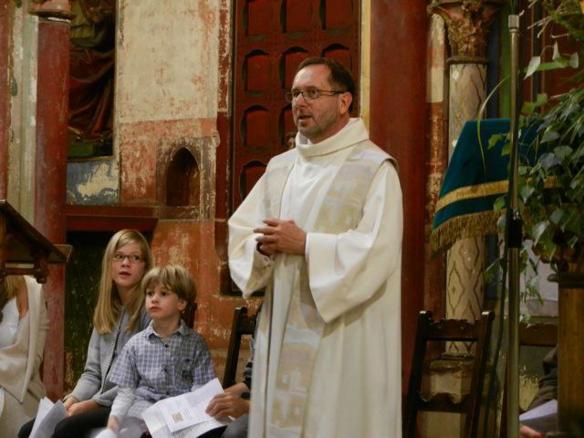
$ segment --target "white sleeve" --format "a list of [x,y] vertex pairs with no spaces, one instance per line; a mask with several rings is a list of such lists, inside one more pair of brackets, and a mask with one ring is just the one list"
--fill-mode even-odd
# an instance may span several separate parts
[[264,191],[265,177],[261,177],[247,197],[228,221],[229,231],[229,243],[228,248],[230,272],[233,280],[242,291],[246,298],[254,292],[265,287],[271,277],[273,262],[271,258],[258,252],[256,238],[260,235],[253,232],[253,229],[262,226],[266,215],[264,207]]
[[307,262],[310,288],[319,313],[327,323],[372,297],[395,271],[400,267],[403,228],[402,205],[402,194],[396,170],[391,164],[386,162],[379,170],[373,180],[367,197],[362,218],[356,228],[340,234],[310,233],[307,242]]
[[110,413],[110,416],[115,416],[120,424],[125,417],[130,408],[135,400],[134,389],[127,387],[119,387],[117,394],[113,402]]

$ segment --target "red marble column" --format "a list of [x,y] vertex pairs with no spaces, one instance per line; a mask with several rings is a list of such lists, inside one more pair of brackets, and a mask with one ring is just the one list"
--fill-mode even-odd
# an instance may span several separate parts
[[[68,139],[69,63],[69,50],[70,14],[65,7],[61,8],[63,2],[48,2],[52,8],[40,8],[34,11],[40,18],[38,32],[38,61],[36,158],[35,163],[35,225],[52,243],[64,243],[66,228],[64,211],[66,196],[66,174]],[[45,295],[47,300],[50,325],[45,348],[43,378],[49,397],[55,399],[62,396],[64,374],[64,306],[65,274],[64,267],[51,267],[48,280],[44,287]],[[55,8],[55,3],[59,3],[59,8]]]
[[[7,199],[8,167],[8,144],[10,124],[10,102],[9,79],[9,68],[1,68],[0,71],[0,199]],[[10,52],[11,21],[10,16],[11,9],[9,0],[0,0],[0,65],[9,66]]]
[[425,0],[397,0],[390,2],[383,0],[372,0],[371,9],[372,22],[371,35],[371,73],[370,128],[372,140],[384,148],[397,159],[404,198],[404,232],[402,270],[402,387],[405,394],[409,377],[417,314],[423,305],[424,279],[424,222],[426,191],[426,149],[427,115],[426,92],[426,66],[427,16]]
[[220,141],[216,151],[215,222],[215,249],[219,258],[219,274],[220,284],[219,289],[220,293],[230,292],[233,287],[230,278],[228,266],[227,243],[227,220],[232,212],[230,203],[231,199],[230,193],[231,181],[230,171],[231,167],[231,127],[232,119],[230,114],[231,100],[230,93],[232,86],[231,78],[232,60],[232,51],[234,49],[231,32],[234,28],[231,8],[234,3],[229,0],[220,0],[220,9],[219,22],[220,26],[219,41],[219,92],[217,122],[217,129]]
[[446,254],[434,254],[430,245],[432,223],[444,174],[448,164],[448,124],[446,106],[444,101],[447,90],[445,83],[447,51],[446,31],[443,21],[435,17],[429,19],[428,30],[427,64],[428,106],[429,114],[428,118],[427,173],[426,192],[425,243],[426,252],[425,267],[424,309],[432,311],[434,319],[440,319],[445,318]]

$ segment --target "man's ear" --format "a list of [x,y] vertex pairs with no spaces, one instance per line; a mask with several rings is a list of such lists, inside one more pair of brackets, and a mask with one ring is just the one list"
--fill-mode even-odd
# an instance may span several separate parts
[[187,305],[187,301],[181,298],[179,298],[178,303],[178,308],[180,312],[182,312],[186,309]]
[[345,92],[339,95],[339,110],[341,115],[348,113],[353,99],[352,94],[349,92]]

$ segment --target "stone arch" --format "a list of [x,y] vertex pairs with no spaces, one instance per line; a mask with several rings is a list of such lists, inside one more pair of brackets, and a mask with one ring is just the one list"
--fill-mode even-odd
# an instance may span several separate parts
[[171,158],[167,167],[165,178],[166,184],[165,202],[167,206],[175,207],[198,206],[200,198],[200,175],[199,166],[195,157],[191,151],[185,147],[181,147],[175,151]]

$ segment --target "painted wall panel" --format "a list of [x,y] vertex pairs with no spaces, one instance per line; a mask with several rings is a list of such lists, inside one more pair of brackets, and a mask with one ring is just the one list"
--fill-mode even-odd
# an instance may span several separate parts
[[118,179],[119,171],[117,162],[109,157],[109,159],[74,162],[68,163],[67,172],[67,204],[74,204],[101,205],[108,204],[114,204],[118,202],[119,189],[118,188]]
[[117,114],[120,122],[125,123],[144,121],[215,117],[217,112],[217,94],[219,42],[218,34],[219,0],[185,0],[161,3],[157,0],[143,0],[136,2],[121,0],[119,13],[117,71]]

